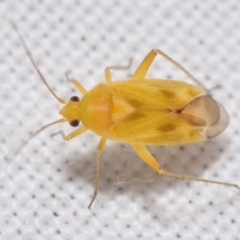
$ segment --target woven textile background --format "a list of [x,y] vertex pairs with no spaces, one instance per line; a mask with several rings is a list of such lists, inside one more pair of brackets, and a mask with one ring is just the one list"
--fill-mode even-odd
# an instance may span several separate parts
[[[157,0],[139,1],[96,0],[80,1],[67,0],[37,1],[24,0],[18,1],[0,1],[0,239],[5,240],[75,240],[102,239],[106,240],[119,239],[182,239],[186,240],[201,239],[240,239],[240,194],[236,189],[203,183],[182,181],[160,176],[151,170],[133,151],[129,145],[109,141],[102,154],[101,175],[99,193],[91,209],[87,209],[93,193],[96,148],[100,138],[90,131],[68,142],[64,142],[58,133],[61,129],[67,134],[73,129],[67,124],[60,124],[47,129],[37,136],[10,162],[5,162],[5,156],[12,152],[32,133],[44,125],[59,118],[58,112],[61,106],[52,96],[40,80],[25,53],[16,34],[9,23],[10,19],[14,21],[31,50],[33,56],[49,84],[60,97],[67,99],[78,93],[67,79],[65,73],[69,70],[69,76],[78,79],[87,90],[104,80],[104,68],[110,65],[126,65],[132,57],[132,66],[128,71],[113,72],[113,79],[129,78],[138,65],[151,49],[159,48],[183,65],[210,90],[215,98],[225,106],[230,116],[230,123],[225,132],[210,141],[184,146],[167,147],[157,146],[148,148],[166,170],[179,173],[240,184],[240,113],[240,4],[239,0],[179,1],[161,1]],[[157,57],[148,75],[150,77],[176,79],[191,82],[184,74],[161,57]],[[219,84],[220,88],[214,89]]]

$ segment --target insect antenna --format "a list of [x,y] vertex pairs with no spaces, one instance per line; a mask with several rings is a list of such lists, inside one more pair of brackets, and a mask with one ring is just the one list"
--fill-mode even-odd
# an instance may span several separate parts
[[16,149],[7,156],[6,155],[5,160],[9,161],[10,159],[14,159],[22,150],[28,143],[31,139],[32,139],[37,135],[47,128],[53,125],[60,123],[67,122],[67,120],[65,119],[59,119],[59,120],[49,123],[43,126],[31,135]]
[[[30,51],[26,44],[15,23],[11,20],[10,19],[10,23],[14,30],[17,34],[21,43],[23,46],[27,55],[31,62],[34,68],[37,72],[40,78],[44,84],[55,98],[57,99],[57,101],[63,104],[66,104],[67,102],[61,98],[57,96],[48,84],[46,80],[41,72],[38,67],[32,56]],[[67,120],[63,118],[50,123],[45,125],[39,129],[35,132],[28,138],[15,150],[5,157],[6,160],[13,159],[17,156],[28,143],[29,141],[45,129],[53,125],[64,122],[67,122]]]
[[32,55],[24,40],[17,27],[15,23],[11,20],[10,19],[10,23],[14,30],[17,34],[19,38],[19,39],[23,46],[27,55],[31,62],[34,68],[37,72],[39,76],[44,84],[55,98],[57,99],[57,101],[63,104],[66,104],[67,102],[61,98],[56,95],[55,93],[48,84],[46,80],[41,72],[32,56]]

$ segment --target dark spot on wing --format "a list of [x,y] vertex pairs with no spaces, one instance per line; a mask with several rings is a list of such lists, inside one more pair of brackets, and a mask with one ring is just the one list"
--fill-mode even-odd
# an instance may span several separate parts
[[132,106],[137,108],[141,107],[142,103],[141,101],[138,101],[134,99],[127,99],[127,100]]
[[192,139],[190,140],[195,139],[199,139],[199,135],[203,135],[202,134],[197,132],[197,131],[193,129],[188,131],[188,135],[189,139]]
[[130,116],[128,116],[126,120],[129,121],[134,121],[138,120],[143,117],[144,117],[144,114],[137,112],[132,113]]
[[168,132],[174,131],[176,128],[176,126],[170,123],[168,124],[162,125],[157,128],[157,131],[159,131],[163,133]]
[[174,98],[176,96],[174,92],[166,90],[160,90],[160,92],[164,97],[169,98]]
[[191,97],[195,96],[199,94],[199,90],[192,87],[188,88],[187,87],[187,91],[186,94],[190,95],[188,96]]
[[193,138],[196,134],[196,131],[194,130],[189,130],[188,134],[189,136],[189,138]]

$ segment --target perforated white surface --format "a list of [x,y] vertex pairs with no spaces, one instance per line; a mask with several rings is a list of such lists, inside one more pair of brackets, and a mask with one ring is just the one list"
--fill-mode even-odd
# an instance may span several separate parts
[[[149,147],[151,151],[161,164],[170,171],[240,184],[240,149],[239,145],[240,73],[240,4],[239,0],[181,1],[161,1],[157,0],[139,1],[56,1],[0,1],[0,142],[0,239],[6,240],[21,239],[28,240],[67,239],[185,239],[240,239],[240,195],[237,190],[209,184],[181,181],[158,176],[136,156],[130,146],[109,141],[102,155],[102,168],[99,194],[91,209],[87,209],[93,192],[95,153],[99,138],[91,133],[87,133],[67,143],[63,142],[60,135],[52,135],[62,129],[66,134],[72,130],[66,123],[48,129],[32,140],[9,165],[3,158],[19,146],[29,135],[43,125],[59,118],[58,111],[60,106],[47,90],[33,69],[15,33],[8,22],[10,18],[17,24],[41,70],[58,95],[67,100],[76,91],[65,77],[65,71],[70,71],[70,77],[76,77],[88,90],[100,82],[104,81],[104,67],[111,65],[126,65],[133,58],[132,68],[128,72],[113,73],[114,78],[120,79],[130,75],[149,51],[154,48],[160,48],[190,70],[208,89],[220,84],[221,88],[213,91],[213,95],[227,108],[231,119],[230,125],[224,133],[211,141],[182,147]],[[167,62],[159,57],[148,75],[160,78],[169,78],[187,80],[186,76]]]

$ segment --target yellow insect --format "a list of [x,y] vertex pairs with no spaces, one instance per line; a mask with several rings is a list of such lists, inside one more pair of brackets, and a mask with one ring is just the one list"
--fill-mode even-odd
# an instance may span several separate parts
[[[67,141],[89,130],[92,131],[101,137],[100,141],[97,148],[96,165],[96,177],[94,193],[91,201],[88,207],[90,208],[97,194],[100,175],[100,155],[108,139],[131,144],[134,150],[144,162],[161,175],[190,180],[212,183],[239,188],[236,184],[198,178],[192,176],[182,175],[166,171],[161,166],[154,158],[144,145],[182,145],[206,140],[219,134],[227,127],[229,120],[228,114],[224,108],[210,96],[204,86],[179,64],[160,50],[156,49],[152,50],[144,59],[136,70],[131,79],[124,80],[113,82],[111,75],[110,70],[119,70],[128,68],[129,66],[122,67],[116,66],[107,67],[105,70],[105,82],[98,85],[88,92],[79,82],[74,79],[70,80],[76,88],[82,95],[81,101],[78,96],[72,96],[69,101],[60,98],[55,94],[46,81],[36,64],[27,46],[14,23],[11,23],[18,35],[30,60],[43,82],[52,94],[60,103],[64,105],[59,112],[63,118],[46,125],[33,134],[16,152],[18,153],[27,142],[44,129],[54,124],[65,122],[69,122],[71,126],[78,128],[66,136],[61,130],[62,138]],[[145,76],[154,59],[158,54],[164,57],[180,69],[194,81],[199,87],[180,81],[160,79],[147,79]]]

